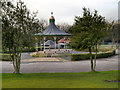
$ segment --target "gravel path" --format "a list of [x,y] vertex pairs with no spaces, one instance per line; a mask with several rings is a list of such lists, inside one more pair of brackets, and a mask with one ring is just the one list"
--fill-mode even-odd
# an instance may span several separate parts
[[[34,62],[34,58],[32,62],[31,60],[29,61],[25,61],[23,60],[21,64],[21,72],[24,73],[33,73],[48,72],[50,73],[55,72],[86,72],[90,71],[90,60],[78,61],[67,61],[69,60],[64,61],[64,60],[59,58],[59,59],[59,60],[58,59],[58,58],[54,58],[55,60],[51,61],[43,62],[44,61],[40,62],[42,61],[36,62],[38,61]],[[118,70],[118,56],[114,56],[109,58],[98,59],[97,62],[96,70],[99,71],[117,70]],[[11,62],[7,62],[3,61],[3,62],[0,62],[1,63],[2,63],[2,73],[12,73],[13,71],[13,67]],[[50,58],[48,59],[50,60]],[[52,57],[51,59],[53,59]],[[58,61],[55,61],[57,60],[58,60]],[[45,61],[45,58],[44,59]]]

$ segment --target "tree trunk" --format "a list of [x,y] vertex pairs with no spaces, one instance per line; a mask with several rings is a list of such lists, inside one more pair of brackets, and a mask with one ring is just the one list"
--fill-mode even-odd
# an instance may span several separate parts
[[96,53],[94,59],[94,72],[95,70],[96,64],[97,52],[97,43],[95,46],[95,51]]
[[104,40],[102,40],[103,46],[104,44]]
[[89,47],[90,58],[91,64],[91,71],[94,71],[93,67],[93,63],[92,52],[91,47]]
[[118,49],[118,40],[116,43],[116,49]]
[[12,59],[14,70],[13,74],[14,73],[16,72],[15,69],[15,62],[14,55],[12,55]]
[[113,35],[112,37],[112,43],[111,47],[113,50],[114,40]]
[[117,31],[117,36],[116,45],[116,49],[119,49],[119,44],[118,43],[119,39],[118,34],[119,36],[118,28]]
[[97,48],[99,49],[100,48],[100,44],[101,40],[99,40],[97,44]]
[[15,56],[15,66],[16,64],[15,69],[16,72],[14,73],[18,74],[19,72],[18,67],[18,63],[17,56]]
[[14,57],[15,58],[11,61],[13,61],[14,71],[13,73],[18,74],[20,73],[20,58],[21,58],[18,54],[14,54],[13,58]]

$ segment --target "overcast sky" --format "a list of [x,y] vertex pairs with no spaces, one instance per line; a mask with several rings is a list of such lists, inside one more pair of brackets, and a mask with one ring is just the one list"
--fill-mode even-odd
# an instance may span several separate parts
[[53,12],[54,14],[55,20],[56,18],[56,23],[59,24],[57,23],[62,23],[67,22],[65,23],[73,24],[74,20],[74,17],[77,16],[82,16],[82,11],[83,13],[82,9],[83,7],[90,8],[91,11],[95,10],[94,9],[98,10],[99,14],[101,14],[101,15],[106,17],[106,19],[110,21],[113,20],[117,20],[118,14],[118,1],[120,0],[21,0],[24,1],[30,11],[38,11],[38,18],[40,19],[44,19],[49,20],[50,15],[51,17],[50,13]]

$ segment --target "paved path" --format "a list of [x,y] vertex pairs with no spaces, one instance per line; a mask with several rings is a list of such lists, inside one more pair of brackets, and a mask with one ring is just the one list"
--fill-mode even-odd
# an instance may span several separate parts
[[[46,62],[30,62],[32,61],[28,62],[29,61],[25,62],[23,61],[21,64],[21,72],[24,73],[34,73],[47,72],[51,72],[49,73],[56,72],[86,72],[90,71],[90,60],[86,60],[82,61],[56,61],[48,62],[50,61]],[[98,59],[97,62],[96,70],[99,71],[115,70],[118,70],[118,56],[114,56],[109,58]],[[2,63],[2,72],[5,73],[12,73],[13,71],[13,67],[11,62],[7,62],[3,61],[3,62],[0,62],[1,63]]]
[[39,57],[41,58],[28,59],[26,59],[22,60],[22,63],[26,62],[30,62],[28,63],[33,62],[42,62],[40,61],[44,62],[48,62],[59,61],[69,61],[62,58],[56,57]]
[[30,52],[23,52],[21,55],[21,60],[28,59],[30,59],[33,58],[31,59],[35,58],[29,55],[32,53],[34,52],[32,52],[28,53]]

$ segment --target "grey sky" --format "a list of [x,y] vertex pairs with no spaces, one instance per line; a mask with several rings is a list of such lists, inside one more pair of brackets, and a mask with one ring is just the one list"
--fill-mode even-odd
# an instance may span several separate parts
[[44,19],[48,20],[50,16],[50,12],[53,12],[54,14],[55,20],[56,18],[56,23],[63,23],[65,22],[71,24],[74,22],[74,17],[77,16],[81,16],[83,11],[82,10],[83,7],[90,8],[91,11],[95,10],[94,9],[98,10],[99,14],[100,14],[106,17],[109,21],[113,20],[117,20],[118,14],[117,16],[118,12],[118,1],[120,0],[21,0],[24,1],[30,11],[38,11],[38,18],[40,19]]

